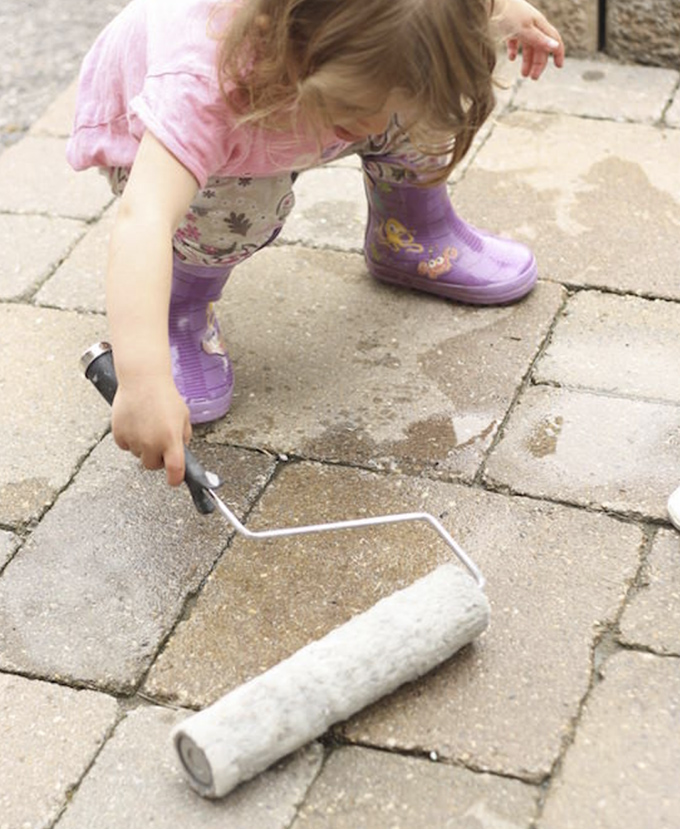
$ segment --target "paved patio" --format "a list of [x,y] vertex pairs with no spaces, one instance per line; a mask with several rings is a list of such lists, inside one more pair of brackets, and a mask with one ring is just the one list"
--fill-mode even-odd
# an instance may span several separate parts
[[493,618],[487,634],[423,680],[394,694],[217,803],[203,801],[188,788],[168,742],[171,725],[426,572],[446,556],[437,538],[412,526],[262,544],[235,538],[220,518],[198,516],[184,487],[173,491],[112,444],[107,407],[79,373],[80,352],[105,335],[103,276],[113,200],[98,173],[73,174],[63,160],[74,89],[67,89],[23,138],[0,155],[0,435],[0,829],[246,828],[251,829],[474,829],[667,829],[680,826],[680,535],[668,522],[665,501],[680,479],[680,72],[573,59],[538,83],[520,82],[509,68],[496,116],[450,184],[454,203],[467,220],[532,244],[542,280],[527,301],[505,308],[475,309],[379,285],[368,278],[361,254],[365,207],[359,166],[350,159],[300,177],[297,208],[279,243],[236,270],[217,308],[236,369],[237,389],[231,413],[221,422],[194,430],[194,453],[225,478],[223,496],[253,529],[420,508],[437,514],[487,576]]

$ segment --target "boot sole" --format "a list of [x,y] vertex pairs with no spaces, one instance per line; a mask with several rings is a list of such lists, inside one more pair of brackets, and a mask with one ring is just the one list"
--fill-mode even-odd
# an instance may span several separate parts
[[429,293],[448,299],[468,304],[481,305],[503,305],[517,301],[527,295],[535,286],[537,279],[537,267],[534,257],[520,276],[510,284],[499,284],[488,286],[469,286],[434,280],[409,273],[400,272],[380,265],[366,257],[366,261],[369,272],[378,281],[388,284]]

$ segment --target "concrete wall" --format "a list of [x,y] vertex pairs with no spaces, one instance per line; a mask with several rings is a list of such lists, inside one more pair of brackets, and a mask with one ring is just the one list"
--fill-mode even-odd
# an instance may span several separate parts
[[680,69],[680,0],[607,0],[606,11],[606,52],[614,57],[627,61]]
[[534,4],[541,10],[560,31],[565,42],[568,52],[572,54],[592,54],[598,50],[599,6],[599,0],[533,0]]
[[[602,45],[604,53],[625,61],[672,68],[680,68],[680,0],[599,0],[533,0],[534,4],[544,12],[561,31],[569,53],[575,55],[594,54]],[[604,44],[600,43],[602,27],[604,30]]]

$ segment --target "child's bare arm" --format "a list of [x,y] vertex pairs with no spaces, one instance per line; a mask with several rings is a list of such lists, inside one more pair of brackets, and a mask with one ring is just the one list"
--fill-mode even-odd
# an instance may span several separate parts
[[506,41],[509,59],[514,60],[522,47],[522,75],[537,80],[547,65],[551,53],[556,67],[562,67],[564,60],[564,46],[559,32],[542,13],[525,0],[495,0],[491,21],[494,31]]
[[143,138],[121,201],[111,237],[107,278],[107,312],[119,387],[113,404],[112,425],[115,443],[140,458],[145,467],[155,469],[165,466],[168,482],[175,486],[182,481],[184,473],[184,444],[190,439],[191,429],[188,411],[173,382],[168,337],[168,316],[172,267],[172,238],[179,223],[187,211],[197,189],[196,180],[163,146],[152,134],[147,132]]

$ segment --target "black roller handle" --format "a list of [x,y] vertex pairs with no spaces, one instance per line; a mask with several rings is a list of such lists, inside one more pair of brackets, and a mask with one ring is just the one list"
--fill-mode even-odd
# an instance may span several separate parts
[[[105,342],[100,342],[88,349],[81,358],[81,363],[86,377],[97,389],[105,400],[112,405],[117,389],[117,382],[111,346]],[[202,514],[208,514],[214,511],[215,505],[209,494],[209,490],[217,488],[222,484],[218,476],[211,472],[207,472],[189,449],[185,446],[185,473],[184,480],[191,494],[196,509]]]

